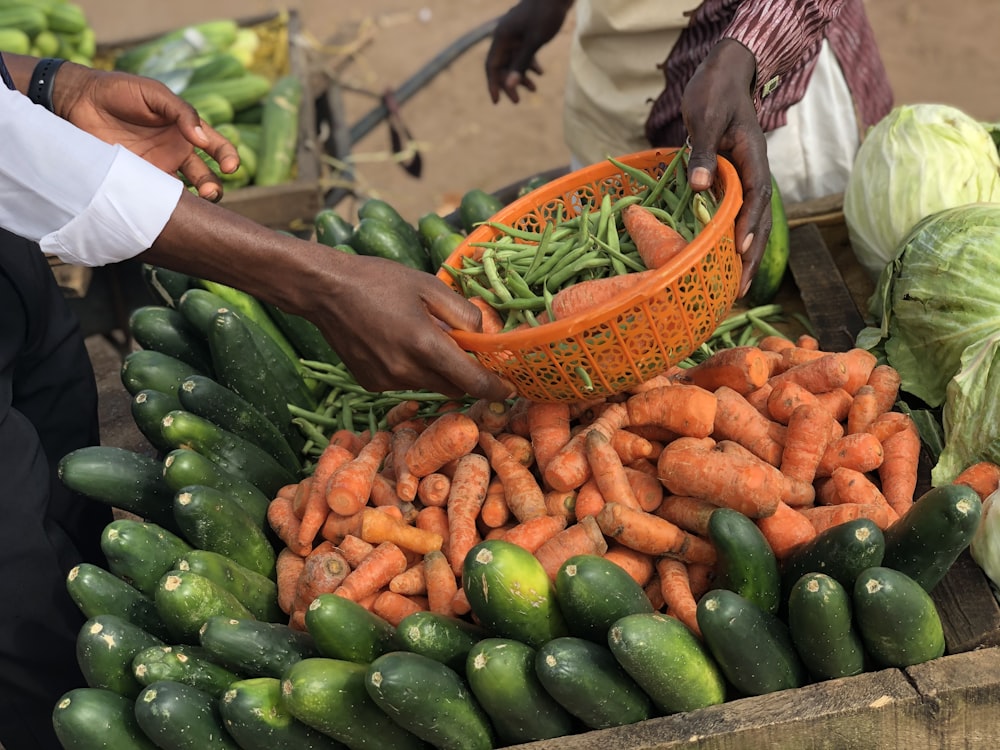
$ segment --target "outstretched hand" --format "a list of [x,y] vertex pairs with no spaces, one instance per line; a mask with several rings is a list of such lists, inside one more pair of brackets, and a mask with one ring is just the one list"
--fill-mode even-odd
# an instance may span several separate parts
[[682,99],[682,113],[690,141],[689,180],[693,190],[704,190],[711,186],[716,176],[717,154],[724,153],[730,158],[740,176],[743,190],[743,203],[736,220],[735,238],[743,263],[739,295],[743,296],[748,290],[765,250],[771,227],[770,197],[772,189],[765,137],[758,120],[750,92],[755,70],[754,54],[734,40],[721,40],[696,71],[686,87]]
[[491,100],[496,104],[503,92],[514,104],[519,101],[519,86],[531,91],[537,90],[534,81],[528,76],[529,72],[539,75],[543,72],[535,57],[536,53],[558,33],[572,4],[572,0],[548,0],[542,3],[531,0],[522,0],[499,19],[486,59],[487,82]]

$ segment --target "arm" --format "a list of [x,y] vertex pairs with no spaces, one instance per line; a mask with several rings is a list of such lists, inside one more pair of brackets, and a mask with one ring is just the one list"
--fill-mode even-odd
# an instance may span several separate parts
[[499,19],[486,59],[487,82],[491,100],[497,104],[502,91],[514,104],[519,101],[518,87],[522,86],[530,91],[535,91],[535,83],[527,76],[528,70],[540,75],[542,71],[535,58],[536,53],[557,34],[573,4],[573,0],[522,0]]

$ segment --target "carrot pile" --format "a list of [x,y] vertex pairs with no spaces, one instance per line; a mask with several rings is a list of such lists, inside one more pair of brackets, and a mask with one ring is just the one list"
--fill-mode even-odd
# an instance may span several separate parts
[[[293,627],[304,628],[305,609],[321,593],[344,595],[394,624],[416,610],[428,610],[458,617],[470,614],[461,585],[462,564],[467,551],[483,538],[503,538],[532,551],[553,580],[562,562],[576,554],[600,554],[622,566],[646,591],[653,605],[695,629],[692,604],[711,586],[716,555],[707,532],[709,514],[718,507],[735,508],[754,520],[780,560],[823,530],[852,519],[869,518],[884,530],[909,509],[917,486],[921,442],[912,418],[894,409],[900,384],[898,373],[866,351],[824,352],[809,334],[795,340],[768,334],[755,345],[724,348],[692,366],[675,368],[613,398],[583,403],[541,403],[520,399],[504,404],[478,403],[431,417],[399,414],[374,431],[336,431],[315,462],[311,475],[280,490],[269,506],[269,524],[285,544],[277,563],[278,598]],[[969,468],[957,480],[987,494],[1000,484],[1000,468],[984,464]]]

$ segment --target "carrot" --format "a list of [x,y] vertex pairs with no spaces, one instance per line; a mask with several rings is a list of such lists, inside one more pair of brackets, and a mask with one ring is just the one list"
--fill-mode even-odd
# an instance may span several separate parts
[[311,545],[304,545],[299,543],[299,530],[301,523],[299,519],[294,513],[293,498],[288,494],[276,496],[268,505],[267,512],[268,524],[277,537],[289,548],[294,552],[304,557],[312,550]]
[[875,436],[880,442],[884,442],[888,437],[896,432],[903,430],[908,430],[918,434],[917,428],[911,417],[901,412],[889,411],[878,415],[869,427],[868,432]]
[[661,505],[653,512],[684,530],[702,537],[708,537],[708,525],[711,514],[718,506],[706,500],[694,497],[670,494],[665,496]]
[[326,489],[326,500],[330,510],[343,516],[349,516],[363,508],[368,502],[374,478],[391,447],[391,432],[379,431],[373,435],[371,439],[352,460],[338,467],[330,477]]
[[545,502],[547,515],[562,516],[569,522],[575,518],[577,491],[569,491],[563,492],[553,490],[545,493]]
[[818,351],[820,350],[819,342],[817,338],[811,334],[803,333],[798,336],[796,340],[796,345],[802,348]]
[[411,399],[399,402],[386,411],[385,416],[386,425],[391,431],[403,423],[415,418],[419,412],[421,405],[419,401]]
[[744,395],[764,385],[770,377],[772,368],[768,356],[756,346],[737,346],[720,349],[701,362],[685,370],[680,377],[682,382],[698,386],[713,392],[720,386],[724,385]]
[[807,518],[817,533],[821,533],[826,530],[847,522],[861,518],[871,519],[881,530],[888,526],[888,515],[884,506],[878,505],[865,505],[854,503],[841,503],[843,504],[817,506],[796,511]]
[[350,534],[344,536],[337,545],[337,547],[341,554],[348,562],[352,569],[358,565],[362,559],[368,555],[374,548],[374,546],[360,537]]
[[509,432],[502,432],[496,435],[497,440],[507,449],[516,460],[527,468],[531,468],[535,462],[533,449],[529,439]]
[[468,600],[463,587],[459,586],[453,598],[451,605],[452,610],[455,616],[459,617],[463,617],[471,612],[471,606]]
[[396,593],[409,596],[414,595],[426,595],[427,589],[423,560],[419,563],[412,565],[402,572],[393,577],[389,582],[388,589]]
[[871,374],[878,362],[877,357],[866,349],[856,347],[850,349],[843,353],[843,358],[846,364],[848,372],[848,381],[843,387],[852,397],[861,386],[867,384]]
[[654,269],[662,267],[675,257],[688,245],[688,241],[675,229],[658,218],[647,208],[639,204],[632,204],[625,207],[621,214],[623,226],[635,244],[636,250],[647,269]]
[[714,565],[703,563],[687,563],[689,581],[693,595],[697,601],[703,595],[713,588],[715,584],[716,569]]
[[530,399],[522,398],[516,398],[511,406],[508,415],[508,431],[526,438],[530,438],[530,432],[528,426],[527,411],[533,403]]
[[678,434],[664,427],[653,425],[628,425],[628,431],[653,443],[662,445],[670,442],[678,437]]
[[480,519],[485,527],[491,529],[503,526],[510,520],[510,510],[507,505],[502,482],[495,474],[490,480],[480,513]]
[[755,522],[777,558],[782,561],[798,546],[812,539],[817,533],[813,525],[801,512],[784,503],[780,502],[771,516],[757,519]]
[[853,401],[853,397],[845,388],[838,388],[831,390],[816,394],[815,395],[817,402],[829,411],[833,417],[838,422],[845,422],[848,416]]
[[492,469],[502,482],[506,502],[513,516],[520,522],[546,514],[546,510],[544,492],[532,473],[511,454],[504,445],[488,432],[481,432],[479,439],[479,444],[486,456]]
[[436,505],[443,506],[446,504],[451,482],[450,477],[438,472],[433,472],[419,479],[417,490],[417,496],[422,504],[426,506]]
[[966,485],[975,491],[983,502],[1000,487],[1000,466],[987,460],[983,460],[970,465],[963,470],[952,480],[953,484]]
[[757,345],[762,351],[779,352],[796,346],[795,342],[782,336],[772,334],[765,336],[758,341]]
[[656,563],[656,570],[658,577],[662,596],[666,606],[668,615],[675,617],[700,639],[702,635],[696,618],[697,602],[693,593],[687,564],[683,561],[667,557],[660,557]]
[[517,545],[533,553],[544,543],[567,527],[567,519],[562,516],[543,515],[534,517],[528,520],[514,525],[503,534],[502,539]]
[[665,372],[656,375],[646,380],[629,387],[625,392],[630,395],[635,395],[635,394],[661,387],[665,387],[675,384],[675,377],[683,377],[684,368],[673,366]]
[[897,400],[901,382],[900,374],[894,367],[885,364],[875,366],[871,372],[867,382],[875,389],[879,405],[879,413],[888,412],[894,407]]
[[588,430],[585,442],[588,461],[591,467],[591,474],[606,502],[617,502],[634,509],[641,509],[620,458],[606,435],[596,430]]
[[628,397],[626,404],[628,425],[654,425],[665,428],[678,435],[696,437],[706,437],[712,434],[716,419],[717,399],[714,393],[696,385],[686,385],[680,384],[647,391]]
[[429,506],[420,509],[414,522],[415,526],[420,529],[438,534],[443,540],[441,549],[448,555],[449,543],[449,524],[447,510],[444,508],[433,506]]
[[[291,493],[293,509],[294,514],[300,521],[305,513],[305,507],[309,498],[310,491],[312,484],[312,476],[308,475],[294,485],[295,489]],[[281,489],[275,497],[282,495]]]
[[329,514],[321,530],[321,535],[324,540],[339,544],[345,536],[349,535],[360,536],[361,530],[361,513],[360,511],[350,516],[344,516],[334,513]]
[[348,450],[355,456],[367,441],[366,435],[354,431],[346,428],[342,428],[335,431],[330,435],[328,445],[334,445],[339,446]]
[[305,622],[305,611],[301,610],[294,610],[290,615],[288,625],[290,629],[302,632],[307,632],[307,628]]
[[277,554],[275,569],[276,575],[277,599],[279,607],[284,613],[290,615],[293,609],[298,581],[304,568],[305,558],[297,554],[287,547],[283,547]]
[[[846,435],[829,443],[825,449],[816,471],[816,476],[831,476],[834,469],[838,467],[847,467],[863,472],[876,470],[883,464],[885,457],[884,444],[869,432]],[[915,483],[916,472],[914,463],[913,477]],[[919,454],[919,439],[917,439],[917,451]]]
[[481,329],[483,333],[488,334],[501,333],[504,328],[504,320],[496,308],[480,296],[474,295],[467,299],[480,309],[482,318]]
[[460,458],[475,448],[479,435],[479,428],[473,420],[462,412],[448,412],[438,417],[428,425],[427,429],[418,435],[406,453],[406,463],[413,476],[421,477],[438,470],[445,464],[454,459]]
[[661,517],[641,511],[633,510],[616,503],[607,503],[596,518],[596,522],[606,536],[632,549],[652,555],[664,555],[686,561],[715,562],[715,549],[709,542],[687,532]]
[[349,564],[332,542],[325,541],[317,545],[305,559],[295,592],[293,610],[305,611],[311,602],[321,594],[334,592],[344,581],[351,571]]
[[453,616],[452,603],[459,584],[446,556],[438,550],[429,552],[424,556],[423,565],[428,607],[430,611],[449,616]]
[[781,498],[784,488],[784,483],[780,473],[769,464],[759,459],[753,460],[748,455],[727,451],[712,440],[687,442],[692,439],[681,438],[665,447],[658,461],[658,474],[666,489],[676,495],[699,497],[714,504],[733,508],[752,518],[771,515]]
[[387,589],[378,594],[371,606],[371,611],[388,622],[395,627],[407,616],[416,612],[427,610],[425,604],[417,597],[403,595]]
[[764,461],[775,466],[780,463],[782,454],[782,442],[784,438],[784,426],[767,418],[754,408],[742,395],[730,388],[723,386],[715,391],[717,406],[711,435],[716,439],[732,440],[742,445]]
[[843,387],[848,381],[850,376],[847,366],[847,361],[844,353],[826,353],[814,359],[793,366],[770,378],[773,387],[785,380],[792,380],[815,394]]
[[654,512],[662,502],[664,494],[663,487],[656,474],[655,466],[651,465],[652,472],[643,471],[627,466],[623,467],[626,479],[638,504],[639,508],[647,512]]
[[653,442],[625,428],[620,428],[611,433],[611,444],[623,464],[628,465],[639,459],[647,458],[655,454]]
[[407,559],[401,548],[389,541],[381,543],[346,576],[334,593],[356,602],[367,596],[374,594],[387,585],[392,578],[408,568]]
[[376,545],[386,542],[392,542],[402,549],[412,551],[422,555],[433,550],[440,550],[444,540],[439,534],[416,527],[396,519],[376,508],[369,507],[361,510],[361,538],[371,544]]
[[[647,474],[653,477],[657,477],[657,473],[655,461],[647,458],[641,458],[628,463],[628,468]],[[656,444],[653,456],[658,456],[663,451],[664,444]]]
[[369,501],[372,506],[383,508],[395,508],[407,522],[412,522],[416,515],[417,510],[412,502],[404,501],[398,496],[395,483],[382,472],[377,472],[373,479]]
[[480,430],[496,435],[506,429],[509,417],[509,407],[507,403],[502,401],[491,401],[487,399],[478,399],[469,406],[465,413],[476,423]]
[[637,584],[644,586],[652,579],[655,573],[655,562],[653,557],[646,553],[634,550],[617,542],[611,542],[603,556],[607,560],[613,562],[626,571]]
[[768,403],[770,396],[773,391],[773,386],[768,382],[759,388],[746,394],[745,399],[750,405],[765,417],[769,419],[773,418],[768,409]]
[[787,425],[793,411],[799,406],[805,404],[814,404],[818,402],[818,397],[794,381],[787,380],[771,386],[766,405],[768,416],[777,422]]
[[535,550],[534,555],[550,578],[554,582],[559,569],[566,560],[577,554],[586,554],[603,555],[607,550],[607,544],[601,529],[593,517],[587,517],[555,534]]
[[324,449],[316,461],[310,481],[309,494],[305,501],[302,517],[303,521],[299,533],[299,545],[310,545],[322,527],[330,510],[327,500],[328,482],[335,472],[348,462],[354,460],[355,455],[351,450],[331,441]]
[[878,470],[882,492],[889,504],[902,517],[913,504],[918,476],[921,447],[920,437],[915,429],[903,429],[891,435],[882,442],[883,458]]
[[574,511],[574,516],[577,521],[587,517],[594,516],[603,508],[605,501],[604,497],[595,478],[591,476],[576,492],[576,497]]
[[653,578],[642,588],[654,611],[661,612],[665,609],[665,605],[660,586],[659,578],[654,574]]
[[853,503],[864,505],[881,505],[886,509],[888,525],[894,523],[898,518],[896,511],[892,508],[879,488],[865,473],[846,467],[839,467],[832,472],[831,479],[834,489],[833,498],[834,504]]
[[410,471],[406,462],[406,454],[418,434],[416,430],[406,427],[401,427],[393,431],[392,436],[391,454],[397,494],[403,500],[412,502],[416,497],[419,479],[413,475]]
[[811,347],[804,347],[796,345],[781,351],[781,361],[777,369],[782,372],[792,367],[813,361],[827,355],[829,352],[822,351]]
[[536,465],[543,476],[551,458],[570,440],[570,415],[569,406],[564,402],[530,402],[526,412],[529,434]]
[[[591,476],[590,465],[587,459],[585,443],[586,431],[581,429],[557,453],[549,462],[543,476],[548,487],[555,490],[566,491],[578,488]],[[609,436],[615,430],[625,425],[627,421],[627,409],[623,404],[615,403],[608,406],[601,415],[588,425],[588,430],[598,430]]]
[[551,308],[554,319],[560,320],[579,313],[592,311],[594,307],[599,307],[613,301],[624,298],[650,279],[655,274],[655,270],[646,270],[585,280],[562,288],[552,296]]
[[858,388],[853,398],[847,416],[845,433],[850,434],[867,432],[878,415],[879,404],[874,387],[866,383]]
[[[468,453],[459,460],[459,464],[452,482],[447,505],[447,515],[449,532],[447,553],[455,575],[460,575],[466,554],[480,539],[476,523],[482,508],[490,482],[490,466],[487,458],[477,453]],[[509,498],[505,487],[505,496]]]
[[799,481],[812,484],[830,438],[830,423],[833,419],[829,412],[814,402],[797,406],[789,417],[784,448],[779,465],[782,474]]

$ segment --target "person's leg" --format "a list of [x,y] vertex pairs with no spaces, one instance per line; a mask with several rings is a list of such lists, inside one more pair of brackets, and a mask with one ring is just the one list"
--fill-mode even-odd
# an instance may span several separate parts
[[84,618],[66,593],[65,582],[69,568],[85,559],[103,565],[99,542],[101,530],[111,518],[110,509],[69,493],[56,478],[55,469],[60,457],[71,450],[98,442],[97,393],[90,361],[77,324],[36,245],[0,231],[0,472],[5,485],[0,501],[0,601],[4,601],[0,625],[0,742],[6,750],[60,749],[51,726],[52,709],[63,692],[85,684],[75,658],[75,638]]

